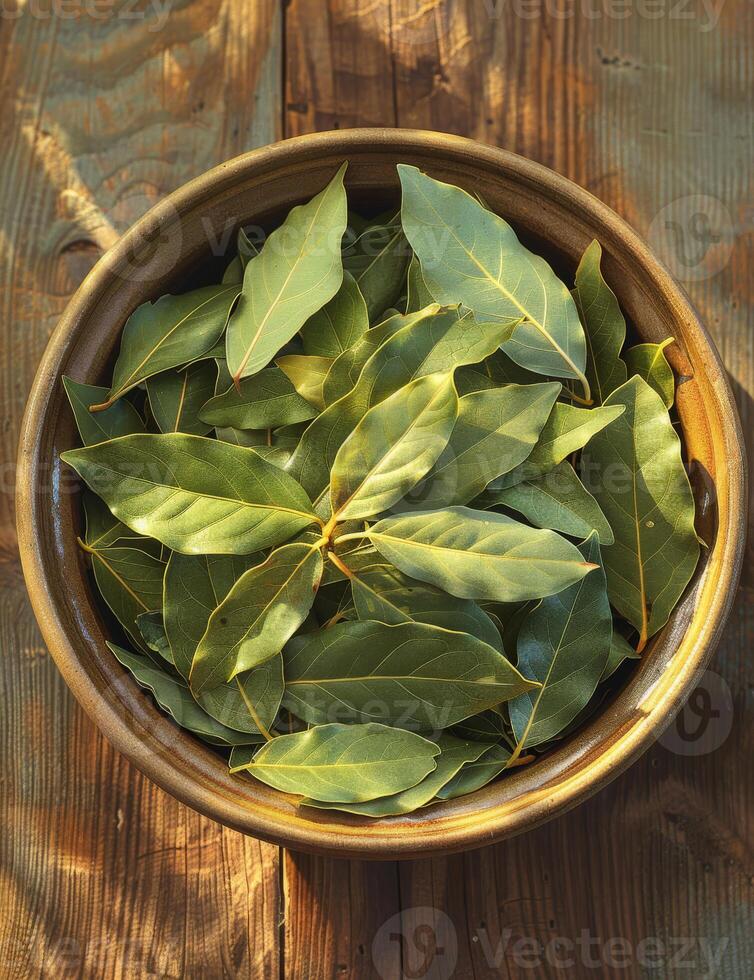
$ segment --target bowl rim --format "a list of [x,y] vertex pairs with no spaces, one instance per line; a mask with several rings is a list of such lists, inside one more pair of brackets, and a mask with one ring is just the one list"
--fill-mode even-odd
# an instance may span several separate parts
[[[730,384],[715,346],[684,292],[627,223],[592,194],[547,167],[506,150],[447,134],[418,130],[364,128],[317,133],[284,140],[241,155],[215,167],[178,188],[147,212],[105,253],[72,296],[49,341],[36,374],[22,424],[19,443],[16,494],[18,544],[28,591],[44,639],[70,690],[107,739],[153,781],[191,807],[235,829],[289,847],[345,857],[391,859],[445,853],[483,846],[535,827],[584,801],[613,779],[645,751],[673,719],[714,650],[731,608],[744,560],[747,474],[743,434]],[[93,300],[112,286],[113,268],[150,228],[213,195],[222,187],[256,171],[272,172],[277,165],[317,151],[328,156],[375,148],[462,156],[502,171],[541,193],[586,212],[652,280],[685,325],[686,334],[705,355],[705,378],[712,390],[720,413],[727,465],[721,474],[727,503],[717,534],[723,548],[719,574],[706,606],[704,629],[685,628],[676,652],[681,666],[659,676],[636,717],[594,752],[589,764],[513,799],[479,810],[472,805],[477,793],[448,803],[438,818],[406,824],[405,818],[315,824],[295,811],[287,815],[259,800],[252,809],[233,800],[202,757],[191,768],[192,779],[152,747],[146,728],[140,738],[105,698],[79,657],[49,581],[41,535],[39,494],[34,491],[43,462],[39,449],[47,421],[46,410],[50,384],[56,379]]]

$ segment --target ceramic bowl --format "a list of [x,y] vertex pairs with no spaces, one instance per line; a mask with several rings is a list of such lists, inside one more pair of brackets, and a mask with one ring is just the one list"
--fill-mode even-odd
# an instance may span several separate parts
[[[18,539],[29,593],[44,639],[69,687],[104,735],[151,779],[186,804],[232,828],[289,847],[345,857],[399,858],[452,852],[498,841],[534,827],[583,801],[628,767],[663,731],[694,686],[717,643],[731,605],[741,567],[745,536],[745,468],[742,436],[731,391],[718,354],[687,298],[628,225],[590,194],[550,170],[511,153],[452,136],[402,130],[352,130],[301,137],[245,154],[189,182],[146,214],[97,264],[70,302],[51,339],[34,382],[21,434],[17,493]],[[400,203],[396,163],[406,162],[476,193],[511,223],[530,247],[546,256],[563,277],[572,277],[582,251],[594,237],[602,243],[604,276],[615,291],[635,336],[650,342],[676,337],[668,352],[679,381],[677,404],[699,516],[698,529],[708,543],[693,581],[671,619],[599,714],[558,748],[470,796],[420,810],[409,816],[375,820],[297,807],[296,800],[249,779],[229,775],[224,758],[172,724],[118,664],[105,645],[109,628],[75,539],[81,528],[81,499],[74,476],[58,461],[61,452],[79,443],[60,379],[64,373],[90,383],[106,383],[125,319],[142,302],[218,279],[238,226],[257,223],[270,228],[293,206],[318,193],[342,161],[349,160],[347,183],[351,205],[378,212]]]

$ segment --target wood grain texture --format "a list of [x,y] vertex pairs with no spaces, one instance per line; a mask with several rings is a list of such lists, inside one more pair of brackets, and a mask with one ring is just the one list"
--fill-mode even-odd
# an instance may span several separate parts
[[41,643],[26,597],[16,555],[12,499],[15,450],[22,411],[38,359],[67,299],[105,247],[157,200],[194,175],[235,154],[280,136],[282,19],[277,1],[175,3],[166,21],[155,7],[117,4],[104,19],[94,20],[81,4],[78,17],[60,17],[33,4],[0,21],[1,74],[0,121],[4,165],[0,191],[0,395],[3,426],[0,513],[0,731],[0,975],[7,977],[278,976],[280,899],[277,849],[224,829],[173,801],[108,746],[72,699]]
[[730,732],[712,752],[672,734],[598,797],[569,815],[510,843],[442,860],[375,865],[286,854],[220,828],[169,799],[107,746],[71,699],[42,646],[28,607],[15,552],[12,507],[13,459],[21,413],[37,360],[67,298],[102,250],[155,200],[212,164],[277,136],[355,125],[398,125],[442,129],[495,143],[543,162],[592,190],[649,238],[698,304],[730,370],[751,453],[754,449],[752,106],[754,10],[748,0],[728,0],[722,5],[665,4],[661,17],[642,16],[639,3],[612,17],[610,4],[552,4],[495,0],[200,0],[175,4],[164,23],[156,6],[144,20],[43,17],[26,10],[0,23],[0,141],[6,163],[0,189],[0,395],[4,428],[0,509],[0,780],[0,973],[4,976],[206,976],[319,978],[414,977],[749,976],[753,929],[752,647],[754,643],[754,535],[739,601],[712,669],[731,693],[727,704],[711,674],[684,720],[688,731],[730,723]]

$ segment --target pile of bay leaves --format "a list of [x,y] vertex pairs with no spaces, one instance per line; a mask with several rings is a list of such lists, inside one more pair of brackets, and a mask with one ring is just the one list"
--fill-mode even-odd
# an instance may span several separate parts
[[222,283],[140,305],[126,322],[109,389],[64,379],[84,447],[62,455],[87,484],[85,551],[102,597],[123,630],[112,652],[180,726],[229,753],[230,768],[302,797],[304,805],[374,816],[396,815],[471,792],[557,743],[599,706],[607,679],[666,623],[695,569],[699,553],[692,496],[673,419],[674,379],[662,346],[645,343],[625,349],[626,325],[616,298],[602,277],[600,244],[587,247],[570,290],[543,259],[524,248],[509,225],[468,193],[401,164],[402,210],[370,221],[348,213],[343,166],[321,193],[292,212],[259,249],[243,231]]

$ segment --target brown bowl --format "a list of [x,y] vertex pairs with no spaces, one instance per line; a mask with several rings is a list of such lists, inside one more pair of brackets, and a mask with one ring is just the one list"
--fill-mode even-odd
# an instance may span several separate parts
[[[44,638],[70,689],[108,739],[150,778],[185,803],[233,828],[287,846],[344,857],[397,858],[451,852],[497,841],[533,827],[580,803],[614,778],[652,744],[677,712],[715,648],[730,608],[742,564],[745,535],[745,465],[742,435],[731,391],[715,347],[685,296],[632,230],[616,214],[585,191],[550,170],[508,152],[449,135],[401,130],[352,130],[296,138],[246,154],[208,172],[175,192],[144,216],[99,262],[70,302],[49,344],[36,377],[22,428],[17,489],[18,539],[29,593]],[[594,237],[603,244],[605,273],[637,335],[648,341],[677,338],[669,353],[680,383],[677,402],[699,513],[699,530],[709,545],[686,596],[626,682],[594,720],[534,764],[523,767],[470,796],[397,817],[378,821],[297,807],[295,800],[257,782],[228,775],[225,760],[167,719],[118,664],[105,645],[108,630],[75,539],[81,523],[77,483],[59,461],[60,453],[78,443],[60,380],[63,373],[91,383],[104,383],[125,319],[140,303],[217,278],[222,247],[241,224],[269,224],[322,188],[339,164],[347,158],[350,199],[379,211],[399,202],[396,162],[409,162],[441,179],[480,193],[491,208],[510,220],[528,244],[545,255],[563,275],[572,276],[582,251]]]

